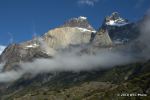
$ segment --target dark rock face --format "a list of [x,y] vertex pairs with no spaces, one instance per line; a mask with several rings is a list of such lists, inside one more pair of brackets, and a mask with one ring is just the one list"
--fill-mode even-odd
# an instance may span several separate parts
[[127,43],[135,39],[139,36],[140,32],[138,26],[139,26],[139,22],[134,23],[130,23],[128,20],[121,17],[120,17],[119,13],[115,12],[113,13],[109,16],[105,18],[103,23],[100,29],[102,29],[107,30],[110,37],[115,44],[122,44]]
[[110,38],[111,38],[114,43],[121,43],[122,44],[130,42],[137,38],[140,34],[140,32],[138,28],[138,27],[139,26],[134,23],[130,23],[132,24],[128,24],[124,26],[119,27],[115,26],[107,26],[107,29],[109,33]]
[[106,25],[107,23],[107,22],[112,21],[113,21],[118,24],[124,23],[128,23],[128,20],[120,17],[120,14],[117,12],[113,12],[110,16],[106,17]]
[[77,27],[89,29],[89,30],[94,31],[95,30],[89,23],[86,17],[80,17],[76,18],[73,18],[69,20],[64,23],[63,27]]
[[106,17],[104,21],[103,25],[114,26],[123,26],[127,24],[129,24],[128,20],[121,17],[119,13],[117,12],[113,12],[111,15]]

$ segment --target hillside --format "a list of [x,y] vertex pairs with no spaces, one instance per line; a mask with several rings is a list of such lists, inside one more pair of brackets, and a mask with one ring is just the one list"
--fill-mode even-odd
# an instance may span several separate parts
[[[9,89],[8,95],[4,95],[5,100],[35,100],[33,99],[40,100],[59,100],[57,99],[66,100],[97,100],[101,99],[106,100],[114,99],[125,100],[130,98],[130,100],[136,100],[140,99],[144,100],[148,100],[150,92],[149,90],[150,88],[149,82],[150,82],[149,78],[150,72],[149,68],[150,62],[148,61],[143,63],[138,63],[121,66],[113,67],[115,68],[105,69],[100,69],[95,71],[75,73],[69,72],[64,72],[60,73],[48,81],[48,77],[52,76],[50,75],[52,74],[44,74],[45,78],[44,79],[39,75],[33,79],[31,80],[20,80],[15,83]],[[125,93],[136,96],[123,96],[123,97],[120,95],[127,94]],[[14,91],[13,93],[10,91]],[[16,90],[13,89],[18,89]]]

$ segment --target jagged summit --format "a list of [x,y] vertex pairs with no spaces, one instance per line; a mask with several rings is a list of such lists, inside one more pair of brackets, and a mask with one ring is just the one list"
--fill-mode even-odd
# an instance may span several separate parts
[[117,12],[113,12],[111,15],[105,18],[105,25],[114,26],[123,26],[129,23],[127,20],[119,16],[121,15]]
[[123,44],[128,43],[136,38],[137,38],[137,37],[139,33],[138,26],[134,23],[130,22],[126,19],[121,17],[119,13],[118,12],[114,12],[109,16],[105,17],[104,21],[102,25],[99,30],[107,30],[109,35],[111,39],[114,44]]
[[81,16],[80,17],[74,18],[72,18],[68,20],[64,23],[65,24],[61,26],[64,27],[76,27],[81,29],[82,27],[83,31],[85,29],[95,32],[95,29],[92,27],[87,19],[87,17]]

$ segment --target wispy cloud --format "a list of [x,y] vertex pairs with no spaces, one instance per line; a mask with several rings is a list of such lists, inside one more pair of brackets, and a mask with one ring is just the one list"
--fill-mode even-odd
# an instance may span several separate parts
[[12,33],[10,32],[8,32],[9,37],[10,37],[9,42],[11,45],[14,41],[14,38]]
[[98,0],[78,0],[78,4],[80,5],[84,5],[93,6],[98,2],[100,1]]

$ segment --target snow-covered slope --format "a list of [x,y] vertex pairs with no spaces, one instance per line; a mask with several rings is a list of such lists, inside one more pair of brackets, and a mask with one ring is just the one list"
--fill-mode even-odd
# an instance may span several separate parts
[[76,28],[82,31],[83,32],[91,32],[96,33],[96,31],[94,29],[93,31],[85,28],[75,27]]
[[6,47],[1,45],[0,46],[0,56],[1,54],[4,50]]
[[106,25],[117,26],[123,26],[127,24],[129,24],[122,19],[118,19],[116,20],[108,20],[110,21],[106,22]]

